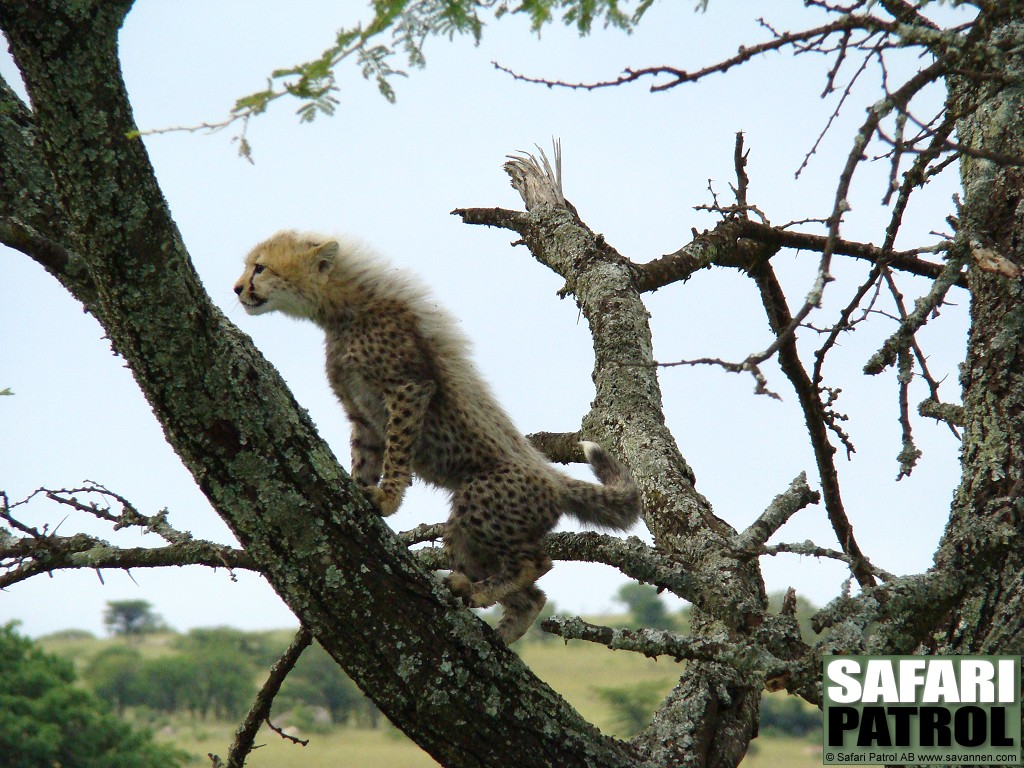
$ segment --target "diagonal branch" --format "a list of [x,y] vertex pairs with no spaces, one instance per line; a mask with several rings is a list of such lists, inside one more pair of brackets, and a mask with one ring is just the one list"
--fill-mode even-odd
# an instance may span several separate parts
[[951,256],[940,275],[936,279],[928,293],[917,301],[914,309],[900,324],[899,328],[886,340],[881,349],[872,356],[864,366],[864,372],[870,375],[879,374],[895,362],[899,352],[907,349],[913,340],[914,334],[922,327],[941,304],[950,288],[960,276],[970,249],[966,248],[958,248]]
[[225,768],[243,768],[248,755],[253,749],[253,743],[261,724],[269,718],[271,706],[285,679],[294,667],[304,650],[310,646],[313,638],[309,630],[303,627],[298,632],[280,659],[274,664],[266,681],[258,693],[254,703],[243,722],[239,727],[225,763]]
[[820,477],[827,514],[843,551],[852,558],[851,569],[862,587],[874,584],[874,577],[853,535],[853,530],[845,510],[840,489],[839,477],[834,458],[836,450],[828,438],[828,419],[818,391],[800,360],[794,336],[782,337],[793,324],[784,293],[770,265],[766,263],[761,270],[751,275],[759,287],[770,326],[782,341],[779,345],[779,360],[780,366],[795,390],[803,412]]
[[767,509],[744,531],[734,538],[733,544],[736,549],[742,551],[749,551],[760,547],[786,523],[793,514],[811,504],[817,504],[820,500],[820,495],[808,486],[806,474],[802,472],[791,484],[785,492],[775,497]]

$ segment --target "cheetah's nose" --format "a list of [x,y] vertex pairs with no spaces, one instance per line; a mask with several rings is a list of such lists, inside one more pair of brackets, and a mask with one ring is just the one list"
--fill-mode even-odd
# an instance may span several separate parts
[[234,292],[238,295],[240,296],[243,290],[244,286],[240,283],[234,286]]

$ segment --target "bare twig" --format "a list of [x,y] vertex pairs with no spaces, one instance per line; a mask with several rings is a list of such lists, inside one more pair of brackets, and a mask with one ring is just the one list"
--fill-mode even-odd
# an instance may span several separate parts
[[683,360],[671,362],[659,362],[655,364],[660,367],[699,366],[704,365],[720,367],[729,373],[750,373],[755,380],[755,394],[766,395],[773,399],[781,400],[781,396],[769,388],[767,379],[760,369],[759,364],[765,361],[754,354],[740,362],[727,361],[717,358],[701,358],[690,360]]
[[[820,547],[809,540],[804,542],[792,543],[779,543],[762,547],[757,551],[757,556],[776,556],[780,554],[793,554],[818,558],[834,559],[852,566],[852,558],[845,553],[837,550]],[[894,575],[864,560],[864,565],[874,576],[883,581],[890,581],[896,577]]]
[[780,334],[779,353],[780,366],[795,390],[804,415],[822,486],[826,512],[842,548],[851,557],[851,570],[862,587],[872,585],[874,580],[853,533],[853,529],[845,510],[834,456],[836,451],[828,439],[828,424],[832,418],[821,401],[820,390],[808,374],[799,356],[794,336],[783,339],[781,335],[794,324],[791,317],[784,292],[770,264],[765,264],[760,270],[751,274],[758,286],[770,326],[775,333]]
[[302,746],[307,746],[310,740],[306,739],[302,739],[291,735],[285,732],[279,727],[274,724],[268,717],[264,722],[272,731],[282,738],[292,742],[294,744]]
[[[166,510],[154,516],[143,516],[122,497],[94,483],[84,488],[55,490],[39,489],[20,501],[11,504],[5,493],[0,492],[0,518],[22,536],[0,536],[0,590],[42,573],[76,569],[122,569],[193,565],[204,565],[215,568],[258,570],[256,564],[246,551],[195,538],[186,532],[175,531],[166,521]],[[29,503],[40,495],[114,524],[115,530],[131,525],[154,531],[171,543],[163,547],[118,547],[96,537],[81,533],[68,536],[59,536],[45,528],[39,529],[25,524],[16,518],[12,510]],[[121,515],[113,515],[108,507],[80,502],[74,494],[99,493],[117,500],[124,505]]]
[[760,547],[785,524],[793,514],[811,504],[817,504],[820,500],[820,494],[812,490],[807,483],[806,473],[802,473],[794,479],[787,490],[775,498],[765,511],[744,531],[734,538],[733,545],[738,551],[747,551]]
[[[304,626],[298,632],[284,653],[271,669],[268,678],[258,693],[254,703],[243,722],[239,727],[225,763],[225,768],[242,768],[249,754],[253,749],[253,742],[262,723],[266,722],[270,728],[281,735],[285,735],[270,723],[269,718],[272,703],[285,679],[294,667],[302,653],[312,643],[312,635]],[[294,737],[290,737],[293,741],[298,742]]]
[[[822,253],[828,245],[828,237],[809,233],[799,232],[751,220],[732,220],[720,222],[713,230],[695,235],[693,241],[675,252],[643,264],[636,265],[638,290],[653,291],[675,282],[686,280],[696,272],[712,265],[743,268],[750,263],[750,251],[743,249],[743,238],[776,249],[786,248]],[[943,265],[922,259],[919,254],[940,252],[949,247],[947,243],[905,251],[887,253],[885,249],[875,245],[840,239],[834,243],[834,254],[849,256],[876,264],[883,261],[898,270],[921,276],[936,278],[942,273]],[[961,276],[955,284],[966,289],[966,278]]]
[[582,82],[571,82],[529,77],[516,72],[495,62],[494,67],[519,81],[577,90],[592,90],[620,86],[647,78],[666,78],[650,87],[651,92],[665,91],[686,83],[695,82],[714,74],[724,73],[730,69],[765,54],[801,44],[809,44],[809,50],[832,35],[853,30],[863,30],[871,32],[896,32],[898,26],[869,15],[849,14],[827,24],[803,31],[773,35],[773,39],[751,46],[742,46],[736,55],[717,63],[692,72],[668,66],[658,66],[639,69],[627,69],[619,77],[609,80],[586,83]]
[[865,374],[876,375],[894,363],[900,350],[907,348],[914,335],[940,305],[949,289],[961,275],[962,269],[968,254],[968,249],[962,248],[954,251],[939,277],[935,281],[927,294],[916,301],[915,308],[901,323],[897,331],[888,338],[880,350],[873,355],[864,366]]

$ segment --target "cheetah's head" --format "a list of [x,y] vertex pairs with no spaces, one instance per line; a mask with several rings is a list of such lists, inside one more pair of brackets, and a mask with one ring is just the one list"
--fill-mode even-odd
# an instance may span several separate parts
[[254,247],[246,257],[244,271],[234,286],[234,290],[246,312],[253,316],[277,310],[294,317],[311,318],[316,309],[324,280],[340,245],[334,240],[317,238],[290,231],[282,231]]

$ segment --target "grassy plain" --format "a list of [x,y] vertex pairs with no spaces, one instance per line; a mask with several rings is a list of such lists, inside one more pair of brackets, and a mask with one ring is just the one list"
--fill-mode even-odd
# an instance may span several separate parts
[[[252,753],[246,768],[436,768],[436,762],[391,726],[379,729],[337,729],[328,734],[311,736],[309,744],[304,747],[287,743],[275,734],[262,730],[256,743],[266,745]],[[742,763],[747,768],[820,768],[822,763],[820,753],[811,743],[793,739],[762,737],[755,741]],[[209,751],[224,757],[232,738],[233,726],[224,724],[204,728],[191,735],[182,732],[174,741],[176,745],[195,754],[205,756]],[[208,759],[201,764],[208,765]]]
[[[603,731],[615,736],[619,727],[612,706],[596,692],[603,688],[626,688],[647,682],[660,693],[667,693],[679,677],[680,667],[669,660],[653,660],[627,651],[610,651],[602,647],[577,641],[567,644],[555,638],[539,641],[522,641],[514,647],[532,670]],[[386,723],[380,729],[336,728],[325,734],[295,734],[310,739],[307,746],[294,745],[264,727],[256,742],[262,746],[249,757],[248,768],[344,768],[355,765],[364,768],[424,768],[438,765],[396,729]],[[153,725],[159,738],[196,755],[195,765],[209,766],[208,752],[225,757],[237,723],[198,721],[182,716],[162,719]],[[821,765],[820,754],[810,742],[793,739],[762,737],[755,741],[743,765],[755,768],[778,766],[805,768]],[[46,650],[74,660],[81,670],[99,652],[124,639],[68,638],[57,636],[41,641]],[[134,642],[132,646],[148,658],[170,653],[174,634],[155,634]],[[281,643],[286,643],[292,633],[286,630],[281,633]]]

